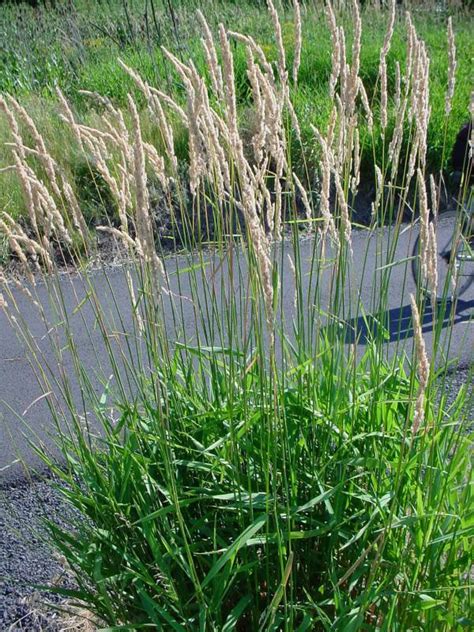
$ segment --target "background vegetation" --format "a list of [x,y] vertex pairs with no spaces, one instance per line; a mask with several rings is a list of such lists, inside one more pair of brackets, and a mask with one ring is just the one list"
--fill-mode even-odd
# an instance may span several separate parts
[[[192,59],[200,73],[206,74],[206,63],[200,41],[201,33],[196,16],[197,7],[204,12],[214,32],[220,21],[231,30],[245,31],[259,41],[271,62],[277,59],[273,27],[262,0],[214,1],[125,0],[121,1],[71,0],[32,7],[24,3],[4,3],[0,10],[0,92],[14,94],[32,115],[51,148],[51,152],[66,174],[75,176],[77,191],[91,223],[96,220],[101,200],[96,181],[87,178],[69,129],[59,121],[55,87],[60,86],[83,123],[94,126],[100,112],[97,102],[80,92],[87,89],[111,99],[115,106],[125,107],[128,92],[134,93],[142,107],[143,133],[146,140],[156,141],[156,129],[149,123],[144,105],[133,84],[118,63],[119,57],[153,85],[165,90],[179,102],[184,100],[183,86],[162,53],[161,46],[165,46],[183,60]],[[414,3],[413,17],[420,36],[426,43],[431,63],[431,114],[428,138],[428,168],[434,172],[443,171],[449,187],[450,148],[460,127],[468,118],[474,51],[472,14],[461,3],[428,5]],[[328,94],[328,82],[331,70],[331,39],[322,2],[308,2],[304,7],[302,60],[298,86],[293,89],[293,101],[302,129],[302,143],[294,142],[292,157],[293,168],[311,189],[317,185],[318,151],[309,125],[325,130],[333,104]],[[363,35],[360,73],[378,122],[378,61],[385,28],[384,15],[371,3],[367,3],[362,13]],[[387,62],[389,98],[388,136],[393,129],[395,114],[393,100],[396,60],[403,70],[406,59],[406,34],[404,12],[400,9]],[[250,136],[254,122],[243,45],[234,46],[237,95],[241,129]],[[449,121],[445,116],[445,90],[448,69],[446,19],[452,13],[458,53],[457,88]],[[381,158],[388,149],[378,128],[371,137],[361,123],[362,163],[362,181],[371,182],[375,152]],[[0,204],[15,215],[24,215],[23,199],[14,178],[5,173],[0,190]],[[291,65],[294,46],[293,13],[289,3],[281,3],[283,38]],[[178,157],[184,164],[187,160],[187,133],[179,120],[174,122]],[[341,9],[339,17],[345,28],[350,59],[353,19]],[[0,143],[10,140],[6,123],[0,112]],[[410,134],[408,124],[404,131],[404,151],[408,148]],[[10,158],[7,152],[0,159],[0,168],[8,165]]]

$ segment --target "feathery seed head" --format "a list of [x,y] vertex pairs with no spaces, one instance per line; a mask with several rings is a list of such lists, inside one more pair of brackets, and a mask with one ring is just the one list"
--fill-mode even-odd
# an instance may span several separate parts
[[457,67],[456,56],[456,51],[455,38],[452,25],[451,15],[448,19],[447,31],[448,47],[448,83],[445,104],[445,110],[446,116],[449,116],[452,106],[452,100],[454,95],[455,85],[456,65]]
[[419,383],[412,427],[412,434],[415,435],[423,422],[424,418],[425,398],[425,394],[428,383],[430,367],[423,337],[420,316],[414,295],[410,294],[414,335],[415,341],[415,350],[417,362],[417,370]]

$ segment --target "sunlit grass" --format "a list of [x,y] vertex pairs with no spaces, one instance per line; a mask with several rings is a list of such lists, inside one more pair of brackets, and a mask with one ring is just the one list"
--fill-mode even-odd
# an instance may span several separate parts
[[[93,181],[104,181],[96,220],[126,251],[120,278],[127,289],[120,302],[111,270],[90,271],[83,253],[95,251],[95,233],[83,229],[84,211],[64,184],[71,172],[61,170],[32,131],[27,135],[17,105],[9,99],[3,107],[11,115],[12,153],[33,228],[25,229],[4,215],[2,229],[28,280],[3,284],[3,308],[24,344],[50,409],[60,461],[38,443],[35,450],[61,481],[57,491],[78,511],[69,529],[48,522],[52,542],[64,557],[75,588],[54,588],[94,614],[106,629],[243,630],[457,630],[469,625],[472,513],[470,438],[466,432],[472,395],[464,385],[450,402],[445,394],[456,301],[450,302],[451,284],[442,288],[438,304],[421,290],[436,283],[430,252],[436,222],[428,208],[426,105],[442,98],[424,80],[428,71],[424,45],[412,29],[412,53],[416,63],[403,80],[413,117],[404,120],[411,143],[389,165],[384,150],[393,136],[389,126],[381,139],[376,73],[368,83],[373,99],[374,132],[368,133],[367,113],[360,106],[360,93],[338,74],[336,108],[321,101],[322,118],[304,120],[304,85],[295,92],[282,67],[268,66],[256,47],[246,57],[222,26],[216,45],[223,64],[209,69],[217,88],[211,89],[196,68],[168,55],[175,74],[169,100],[136,78],[147,114],[139,117],[134,98],[128,98],[126,114],[108,106],[87,125],[62,102],[63,124]],[[381,181],[374,180],[377,203],[363,241],[352,235],[350,192],[358,187],[357,133],[379,169]],[[402,331],[392,332],[388,320],[393,267],[404,265],[399,310],[409,301],[411,344],[402,344]],[[26,295],[46,332],[40,340],[29,330],[17,300]],[[420,222],[420,249],[398,262],[397,247],[408,230],[412,240]],[[163,235],[149,197],[154,186],[169,219],[170,233]],[[416,298],[404,296],[413,256],[421,261]],[[261,108],[263,129],[233,106],[246,91],[246,107]],[[85,366],[75,332],[78,325],[89,341],[96,367]],[[421,214],[402,227],[404,206],[414,190]],[[425,348],[421,322],[432,309],[433,348]],[[346,73],[357,87],[356,45]],[[319,194],[304,189],[312,184],[312,159],[318,167]],[[369,315],[361,299],[362,283],[371,285]],[[62,264],[74,260],[77,276],[58,275]],[[49,301],[42,303],[33,272],[45,283]],[[282,51],[263,39],[264,52],[281,60]],[[306,128],[298,140],[292,104]],[[371,68],[380,57],[363,46],[362,52]],[[300,157],[305,181],[300,184],[292,172]],[[190,166],[184,171],[178,157],[185,145]],[[117,212],[103,212],[105,190]],[[367,325],[364,342],[351,322]],[[402,41],[396,33],[391,54],[396,56]],[[283,44],[291,35],[285,18],[282,28]],[[308,243],[303,256],[300,235],[304,230]],[[275,15],[272,30],[277,34],[281,24]],[[73,372],[62,370],[67,355]],[[175,253],[165,244],[173,236]],[[350,23],[358,24],[356,7]]]

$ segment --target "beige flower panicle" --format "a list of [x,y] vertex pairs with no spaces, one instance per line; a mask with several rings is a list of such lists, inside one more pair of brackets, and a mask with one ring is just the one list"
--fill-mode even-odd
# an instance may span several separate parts
[[396,13],[396,0],[390,0],[389,15],[388,25],[380,55],[381,60],[386,58],[389,52],[393,35]]
[[278,54],[278,74],[282,85],[286,87],[288,80],[288,75],[286,67],[286,55],[283,40],[281,25],[279,17],[272,0],[267,0],[267,4],[272,21]]
[[438,215],[440,198],[439,193],[438,187],[436,185],[435,180],[433,174],[430,174],[430,185],[431,203],[431,207],[434,219],[437,220]]
[[252,90],[253,101],[255,110],[256,129],[252,137],[252,144],[257,164],[263,160],[263,151],[265,144],[266,132],[267,128],[265,120],[265,114],[266,106],[264,96],[262,92],[261,83],[254,58],[253,52],[249,45],[246,47],[247,61],[247,75],[249,79]]
[[84,244],[86,244],[89,240],[87,225],[77,199],[69,182],[63,176],[62,181],[62,189],[68,210],[70,210],[72,217],[72,222],[74,227],[80,234]]
[[375,221],[377,218],[379,208],[382,197],[383,191],[383,175],[381,170],[378,165],[375,165],[376,183],[376,195],[375,200],[372,204],[372,221]]
[[153,262],[156,253],[153,232],[149,211],[149,198],[147,186],[147,178],[145,166],[145,151],[142,138],[140,122],[138,112],[134,101],[130,95],[128,98],[130,112],[132,117],[133,130],[134,134],[134,170],[136,190],[136,222],[137,236],[144,250],[146,259]]
[[187,116],[185,112],[182,107],[173,100],[170,96],[158,89],[150,85],[150,90],[152,94],[158,97],[160,101],[164,104],[177,115],[180,120],[186,125],[188,125],[188,121]]
[[411,79],[411,92],[410,105],[408,113],[409,121],[414,123],[415,130],[408,165],[406,181],[408,185],[415,172],[417,161],[420,167],[424,170],[426,163],[427,140],[428,132],[428,125],[431,112],[430,105],[429,74],[430,63],[424,42],[417,39],[415,33],[415,43],[413,53],[413,73]]
[[263,199],[262,203],[264,210],[264,216],[266,220],[270,234],[274,234],[274,229],[275,205],[272,201],[270,192],[267,186],[263,186],[261,194]]
[[160,98],[150,89],[152,96],[149,104],[149,108],[156,120],[161,133],[165,148],[164,150],[167,161],[172,167],[175,174],[178,169],[178,159],[175,152],[175,147],[173,127],[165,114]]
[[140,75],[134,70],[130,67],[125,64],[119,57],[118,62],[121,67],[132,79],[143,93],[148,101],[149,101],[151,97],[151,93],[149,88],[147,84],[142,79]]
[[295,265],[293,259],[289,253],[287,253],[288,264],[293,278],[294,284],[294,288],[293,307],[295,311],[297,310],[298,296],[298,279]]
[[448,49],[448,83],[445,101],[445,110],[446,116],[449,116],[452,108],[452,101],[455,89],[455,80],[457,63],[456,58],[456,51],[455,38],[452,25],[452,18],[451,15],[448,19],[447,29]]
[[334,179],[338,204],[341,215],[341,226],[345,242],[349,248],[349,252],[352,254],[352,237],[351,239],[352,230],[349,209],[345,193],[343,189],[339,173],[334,169]]
[[[326,13],[329,25],[331,35],[332,47],[332,68],[329,83],[329,94],[332,99],[334,96],[335,89],[341,70],[341,61],[342,57],[341,50],[340,34],[337,25],[335,14],[331,2],[326,2]],[[345,57],[344,59],[344,65],[345,63]]]
[[401,74],[400,65],[398,60],[395,65],[395,82],[394,103],[395,111],[399,110],[401,102]]
[[209,26],[202,12],[198,9],[197,13],[199,20],[200,20],[204,35],[202,41],[207,63],[209,70],[213,89],[216,95],[222,99],[224,98],[224,85],[221,68],[218,61],[218,58],[213,36]]
[[154,145],[149,144],[144,142],[143,145],[146,157],[161,185],[166,192],[168,188],[169,183],[166,175],[165,164],[164,158],[158,152]]
[[354,132],[353,159],[353,168],[352,170],[353,174],[351,180],[351,190],[354,195],[356,195],[358,187],[360,183],[360,160],[361,156],[360,145],[359,130],[356,125]]
[[73,242],[70,234],[65,225],[64,219],[57,205],[55,200],[49,191],[46,185],[34,172],[31,168],[24,164],[25,169],[31,189],[32,198],[35,209],[36,216],[42,218],[38,223],[42,225],[46,233],[47,238],[54,234],[64,245],[71,246]]
[[333,106],[329,119],[326,137],[326,142],[328,147],[332,149],[333,145],[335,136],[336,125],[338,116],[338,110],[337,106]]
[[298,0],[294,0],[295,22],[295,43],[292,78],[294,86],[298,85],[297,84],[298,78],[298,73],[301,61],[302,43],[302,27],[301,8]]
[[371,108],[369,102],[368,96],[362,81],[359,76],[358,83],[358,94],[360,95],[363,108],[364,109],[368,126],[369,132],[372,133],[373,129],[373,116]]
[[237,143],[239,139],[238,121],[235,88],[235,79],[233,57],[229,43],[227,33],[223,24],[219,24],[219,34],[222,54],[223,66],[226,79],[224,91],[225,95],[225,100],[227,108],[227,123],[231,139],[233,143]]
[[387,69],[386,58],[390,49],[391,42],[393,35],[394,28],[396,7],[395,6],[395,0],[391,0],[390,5],[389,20],[387,30],[381,50],[380,55],[379,70],[381,98],[380,104],[381,110],[381,122],[382,130],[385,131],[387,124],[387,108],[388,98],[387,75]]
[[320,162],[321,176],[320,210],[323,221],[323,231],[322,229],[323,239],[329,233],[332,240],[339,246],[339,240],[333,216],[330,211],[330,192],[331,174],[332,168],[330,151],[325,140],[322,136],[317,128],[312,125],[311,127],[316,137],[321,148],[321,164]]
[[[97,92],[84,89],[80,89],[78,92],[82,95],[94,100],[99,104],[108,110],[113,109],[115,113],[116,111],[109,98]],[[56,89],[61,101],[66,98],[62,94],[59,88]],[[68,106],[67,100],[65,104],[66,109],[69,109],[69,104]]]
[[385,58],[381,60],[380,67],[380,115],[382,131],[384,133],[387,126],[388,120],[387,110],[388,102],[387,72],[386,62]]
[[6,117],[12,136],[16,146],[16,150],[21,160],[24,160],[26,156],[24,144],[23,139],[21,135],[18,123],[13,113],[9,107],[5,99],[0,95],[0,111],[2,111]]
[[300,194],[302,203],[305,211],[305,216],[309,223],[309,227],[311,230],[312,224],[313,213],[306,189],[305,188],[295,173],[293,171],[293,178],[297,188]]
[[[281,196],[277,195],[273,210],[269,193],[264,184],[264,172],[254,173],[244,155],[243,143],[238,129],[233,58],[225,28],[220,24],[219,31],[223,72],[226,78],[224,89],[224,114],[222,118],[211,109],[204,84],[191,64],[187,67],[169,54],[170,59],[183,80],[188,96],[188,112],[187,117],[190,140],[190,153],[195,152],[202,164],[202,176],[208,173],[209,165],[218,161],[227,166],[229,158],[226,154],[218,152],[217,141],[224,141],[239,181],[240,194],[238,201],[234,197],[234,192],[229,177],[224,180],[224,196],[242,211],[250,240],[254,250],[263,292],[267,320],[271,337],[274,329],[272,265],[268,251],[269,247],[262,221],[266,217],[267,224],[278,226],[280,212],[275,209]],[[275,176],[282,172],[281,143],[278,139],[278,123],[281,117],[270,67],[261,64],[261,49],[249,38],[238,38],[246,43],[252,54],[246,52],[249,61],[254,53],[259,61],[258,65],[248,61],[248,70],[255,98],[265,116],[267,129],[261,130],[262,138],[259,143],[264,170],[266,161],[262,153],[272,151],[275,157]],[[280,180],[276,177],[277,186]]]
[[421,250],[420,254],[423,279],[428,279],[429,247],[429,211],[427,193],[424,178],[421,170],[417,169],[417,181],[420,211],[420,242]]
[[35,144],[37,154],[45,170],[54,194],[60,197],[61,193],[58,184],[56,174],[56,165],[54,161],[47,150],[43,137],[39,132],[33,120],[29,115],[23,106],[21,106],[12,96],[8,96],[11,105],[24,122]]
[[347,92],[345,96],[345,106],[348,114],[353,114],[355,107],[355,102],[358,90],[358,84],[360,65],[361,42],[362,30],[362,23],[358,0],[353,0],[353,21],[354,27],[352,51],[352,58],[349,78]]
[[87,150],[95,167],[108,186],[111,193],[117,204],[122,224],[124,224],[123,218],[125,217],[127,208],[127,201],[123,189],[115,177],[111,173],[107,164],[106,160],[103,155],[103,146],[88,134],[81,133],[81,140],[85,149]]
[[438,253],[436,232],[434,223],[430,221],[428,233],[429,238],[427,272],[427,279],[431,295],[433,310],[435,306],[437,298],[438,282],[438,262],[437,253]]
[[[14,221],[10,217],[3,212],[0,218],[0,231],[4,234],[8,241],[11,252],[15,254],[25,270],[25,271],[29,272],[28,264],[28,260],[19,241],[19,236],[14,231],[14,229],[8,220]],[[20,226],[21,233],[23,232]],[[16,228],[15,223],[14,226]]]
[[192,72],[190,68],[184,63],[179,60],[176,56],[163,46],[162,45],[161,49],[164,55],[171,63],[175,68],[179,75],[185,85],[191,82],[192,76]]
[[[19,178],[26,207],[31,225],[33,230],[36,235],[39,235],[37,211],[35,207],[34,199],[28,172],[20,155],[15,149],[13,155],[17,174]],[[40,218],[38,222],[42,222]]]
[[416,435],[422,422],[423,424],[425,413],[425,395],[428,384],[429,378],[430,367],[423,337],[420,316],[414,295],[410,294],[415,344],[415,349],[417,368],[418,380],[419,382],[412,427],[412,434]]
[[39,270],[39,260],[46,267],[48,271],[52,271],[53,267],[53,263],[49,253],[39,241],[29,237],[19,223],[15,221],[12,217],[5,212],[0,213],[0,230],[7,238],[11,251],[16,255],[22,266],[30,281],[34,281],[29,264],[30,261],[34,268]]
[[96,227],[98,231],[110,234],[123,244],[126,250],[130,250],[132,252],[136,252],[140,257],[144,258],[144,255],[140,248],[138,243],[126,231],[110,226],[101,225]]
[[[129,67],[119,59],[119,63],[126,73],[132,78],[147,100],[148,109],[157,122],[159,128],[165,145],[166,155],[175,172],[178,167],[178,161],[175,152],[174,136],[173,129],[165,115],[162,105],[159,91],[152,88],[143,80],[138,73]],[[167,98],[167,103],[177,112],[186,120],[186,116],[180,107],[175,104],[171,98]],[[120,135],[116,140],[120,141]]]
[[284,119],[285,104],[293,124],[293,128],[297,136],[299,135],[299,125],[286,89],[283,93],[269,80],[268,75],[261,70],[260,66],[254,59],[252,49],[247,45],[247,72],[252,90],[257,122],[257,128],[252,138],[252,144],[257,163],[261,163],[265,156],[269,155],[272,159],[272,163],[278,167],[275,171],[275,176],[282,175],[287,168],[286,149],[287,144]]
[[409,12],[405,12],[406,20],[406,30],[408,34],[407,49],[405,72],[405,90],[407,95],[410,88],[415,53],[418,43],[416,32]]
[[272,66],[268,61],[264,52],[260,45],[258,45],[252,37],[233,31],[228,31],[227,33],[229,37],[245,45],[250,47],[270,84],[275,88],[275,78]]
[[398,172],[398,168],[403,138],[403,129],[408,102],[406,94],[402,100],[401,106],[398,108],[393,135],[389,145],[388,154],[388,161],[391,165],[391,179],[394,181]]
[[474,157],[474,89],[471,93],[470,98],[469,110],[471,117],[471,132],[469,142],[469,158],[472,160]]
[[346,60],[346,47],[345,34],[343,28],[339,26],[339,35],[338,35],[340,59],[339,64],[339,84],[340,86],[339,91],[341,100],[345,102],[345,103],[349,103],[348,95],[349,73],[349,67]]

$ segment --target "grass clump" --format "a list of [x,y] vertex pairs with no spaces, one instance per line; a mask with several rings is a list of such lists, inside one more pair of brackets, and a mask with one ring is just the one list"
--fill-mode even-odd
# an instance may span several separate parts
[[[119,219],[104,218],[98,229],[109,234],[128,256],[116,277],[106,267],[95,273],[79,263],[77,276],[60,278],[59,265],[82,249],[94,253],[95,243],[66,175],[52,159],[42,136],[29,125],[32,140],[27,143],[20,110],[11,98],[1,102],[10,124],[15,171],[34,228],[29,234],[13,216],[2,213],[0,227],[28,277],[28,283],[4,284],[2,306],[29,351],[55,426],[60,462],[39,444],[36,451],[63,482],[60,491],[79,516],[69,531],[49,522],[51,540],[67,561],[76,588],[55,588],[100,619],[105,629],[246,630],[457,630],[469,625],[472,514],[471,477],[466,419],[470,395],[465,387],[449,405],[444,390],[450,365],[449,348],[458,306],[451,287],[460,281],[452,269],[441,284],[436,256],[437,217],[428,207],[428,142],[431,95],[428,50],[408,16],[410,64],[403,73],[399,126],[392,131],[381,111],[366,104],[360,61],[362,36],[359,6],[354,2],[352,55],[343,48],[344,23],[327,7],[339,33],[330,70],[335,82],[329,122],[310,127],[319,162],[319,197],[294,173],[293,146],[304,141],[294,90],[284,38],[288,36],[273,5],[269,2],[277,62],[270,64],[262,46],[219,25],[218,38],[202,42],[210,63],[205,74],[167,50],[163,52],[180,86],[179,95],[163,92],[123,64],[148,109],[145,126],[132,93],[127,97],[127,114],[107,100],[92,126],[83,123],[60,92],[62,118],[84,159],[106,184]],[[355,235],[351,202],[360,185],[360,142],[369,143],[375,159],[375,197],[369,225]],[[415,344],[404,342],[401,322],[393,324],[391,295],[396,289],[401,313],[411,288],[408,331]],[[25,324],[20,307],[26,294],[46,332],[41,342]],[[239,107],[245,61],[247,100],[259,116],[243,130]],[[150,192],[159,189],[171,232],[160,234]],[[404,208],[415,189],[421,217],[402,227]],[[82,345],[76,334],[78,321],[97,366],[84,366]],[[184,138],[176,133],[176,119],[185,131],[189,165],[184,173],[178,154]],[[381,84],[393,37],[389,26],[379,68]],[[432,179],[430,205],[436,210],[442,179]],[[422,326],[431,313],[432,345],[425,345]],[[420,278],[410,286],[407,273],[415,256]],[[170,236],[183,253],[164,255]],[[43,277],[48,305],[38,287],[35,274]],[[404,154],[402,131],[406,126],[411,141]],[[375,148],[391,144],[389,160]],[[375,100],[388,101],[378,87]],[[412,251],[419,233],[419,252]],[[396,9],[392,2],[387,25]]]
[[50,524],[52,538],[79,578],[78,590],[66,593],[81,601],[111,627],[126,621],[135,629],[150,623],[160,629],[332,629],[407,629],[421,625],[457,629],[463,609],[463,557],[470,555],[467,541],[455,552],[452,538],[462,542],[467,526],[461,518],[469,493],[467,487],[457,495],[448,490],[462,489],[468,464],[467,438],[446,424],[452,409],[444,406],[427,414],[427,432],[414,438],[410,424],[410,382],[402,366],[378,366],[378,375],[371,375],[374,349],[370,349],[356,368],[343,375],[334,373],[334,352],[326,348],[318,361],[296,366],[270,383],[253,358],[235,358],[227,369],[217,350],[210,359],[204,350],[198,356],[199,378],[195,379],[176,354],[161,404],[152,399],[121,409],[117,420],[103,415],[100,423],[106,434],[92,447],[85,441],[67,443],[63,449],[69,467],[55,470],[67,486],[60,491],[78,511],[81,521],[74,525],[74,533]]

